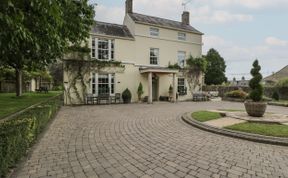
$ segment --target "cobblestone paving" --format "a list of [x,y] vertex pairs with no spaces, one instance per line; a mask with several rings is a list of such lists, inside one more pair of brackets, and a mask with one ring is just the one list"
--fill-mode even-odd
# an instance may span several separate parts
[[[157,103],[152,105],[142,104],[97,106],[63,107],[40,141],[34,146],[31,155],[21,164],[12,177],[93,177],[108,178],[113,177],[117,178],[124,177],[128,178],[139,177],[148,178],[153,177],[157,178],[190,177],[277,177],[288,177],[288,147],[284,147],[251,142],[218,135],[197,129],[183,122],[179,116],[185,112],[198,110],[228,108],[243,109],[243,104],[223,102],[197,103],[184,102],[175,104],[167,103]],[[286,108],[269,106],[269,112],[288,113]]]

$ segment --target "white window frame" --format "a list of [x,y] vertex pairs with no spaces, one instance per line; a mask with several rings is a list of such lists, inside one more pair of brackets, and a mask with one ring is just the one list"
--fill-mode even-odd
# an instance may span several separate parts
[[159,28],[151,27],[150,28],[150,36],[157,37],[159,37]]
[[[107,61],[114,60],[115,56],[115,41],[114,39],[100,38],[92,37],[91,44],[91,56],[93,59],[97,59],[103,61]],[[101,41],[102,40],[107,40],[108,42],[108,59],[99,59],[99,41]],[[106,49],[101,49],[104,50]],[[93,45],[94,43],[94,47]],[[113,52],[113,56],[112,54]]]
[[[114,96],[115,95],[116,83],[116,79],[115,74],[105,74],[91,73],[91,92],[94,96],[98,96],[99,94],[99,85],[98,81],[99,79],[99,75],[108,75],[108,80],[109,90],[109,94],[110,96]],[[113,85],[114,89],[113,93],[111,88],[111,86]],[[93,85],[95,85],[95,90],[93,93]],[[112,83],[112,79],[114,78],[114,80]],[[92,80],[95,79],[94,81]]]
[[182,32],[178,32],[178,40],[185,41],[186,41],[186,33]]
[[[186,51],[178,51],[177,54],[177,61],[178,65],[182,68],[185,66],[186,62]],[[183,61],[182,63],[181,65],[181,61]]]
[[[180,92],[179,88],[182,87],[183,87],[183,92],[185,90],[186,86],[185,78],[183,77],[178,77],[177,84],[177,92],[180,94],[179,90]],[[182,80],[183,80],[183,83],[180,83],[179,85],[179,81]]]
[[[159,65],[159,50],[160,52],[159,48],[150,48],[150,49],[149,53],[150,51],[149,58],[149,64],[151,65]],[[153,51],[156,50],[157,51],[155,56],[150,55],[152,54],[152,50]],[[155,61],[156,58],[156,64],[153,62],[151,62],[152,60]],[[155,52],[154,53],[155,55]]]

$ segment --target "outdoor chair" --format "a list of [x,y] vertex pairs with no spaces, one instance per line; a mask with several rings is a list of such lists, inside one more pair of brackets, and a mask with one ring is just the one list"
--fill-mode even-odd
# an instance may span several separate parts
[[111,103],[111,99],[109,94],[99,94],[97,100],[97,104],[101,104],[101,101],[105,101],[106,104],[110,104]]
[[111,96],[111,102],[116,103],[118,102],[119,104],[121,101],[121,94],[119,93],[115,93],[115,96]]
[[92,94],[87,94],[86,97],[86,104],[94,104],[95,103],[95,99],[97,99],[97,97],[96,97]]

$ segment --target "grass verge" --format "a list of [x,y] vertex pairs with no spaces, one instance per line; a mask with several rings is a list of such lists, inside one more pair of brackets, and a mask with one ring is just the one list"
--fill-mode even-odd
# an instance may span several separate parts
[[48,123],[55,115],[61,106],[62,102],[61,95],[58,96],[45,101],[38,105],[28,109],[25,111],[1,123],[0,124],[0,177],[5,177],[11,168],[13,168],[20,159],[27,154],[27,150],[34,144],[40,132],[45,128]]
[[7,116],[14,113],[24,109],[30,106],[46,100],[47,99],[60,94],[62,92],[55,92],[51,91],[48,93],[24,93],[21,97],[17,97],[16,98],[15,93],[0,93],[0,119],[2,119]]
[[228,129],[245,132],[257,134],[268,136],[281,137],[288,137],[288,126],[284,125],[272,124],[254,123],[252,123],[246,122],[248,123],[242,123],[226,127],[224,128]]
[[206,111],[198,111],[191,114],[192,118],[200,122],[203,122],[213,120],[218,119],[222,117],[220,114],[221,113]]

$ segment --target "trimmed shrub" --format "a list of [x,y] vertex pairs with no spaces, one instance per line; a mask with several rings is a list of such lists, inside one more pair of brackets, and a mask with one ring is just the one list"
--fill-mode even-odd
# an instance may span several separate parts
[[232,91],[225,93],[226,98],[227,97],[240,99],[244,99],[249,95],[247,93],[241,90],[236,90]]
[[278,92],[276,91],[274,91],[272,95],[272,98],[277,101],[279,101],[280,98]]
[[144,92],[143,90],[143,86],[141,82],[140,82],[137,90],[138,100],[141,101],[141,98]]
[[124,103],[130,103],[131,101],[132,95],[129,89],[127,88],[123,91],[122,96],[122,98]]
[[264,90],[262,84],[261,86],[261,81],[263,77],[262,76],[260,72],[261,68],[261,66],[259,64],[258,60],[255,60],[253,64],[253,67],[250,72],[253,77],[250,81],[249,83],[249,87],[250,87],[252,91],[249,94],[249,98],[253,100],[251,101],[257,102],[261,101],[263,97]]
[[44,129],[48,122],[53,118],[55,114],[61,106],[61,102],[59,97],[55,97],[39,105],[27,110],[24,112],[0,124],[0,177],[5,177],[10,168],[12,168],[16,163],[19,160],[27,153],[28,148],[32,146],[40,132]]

